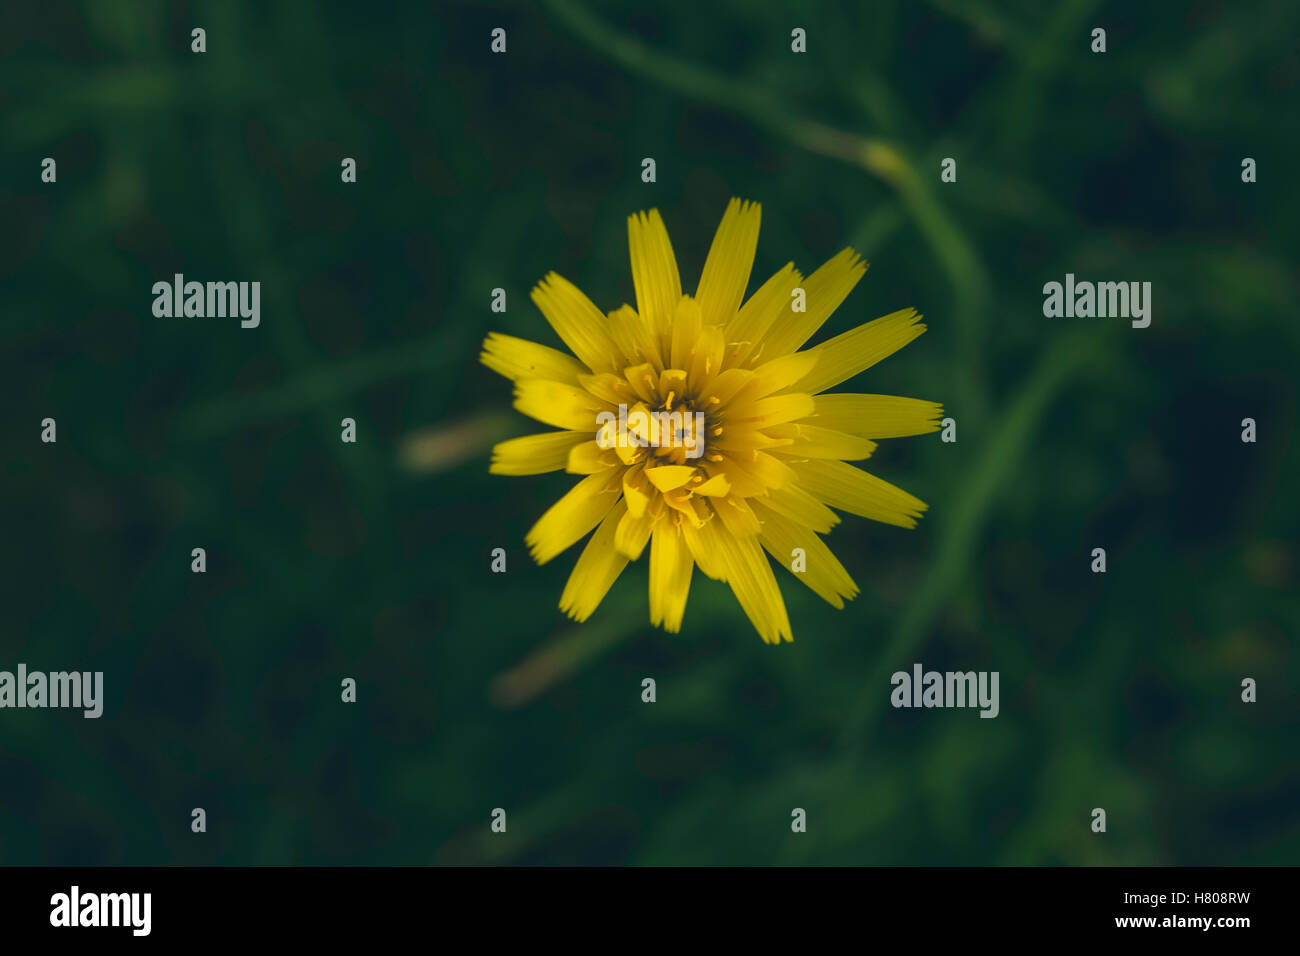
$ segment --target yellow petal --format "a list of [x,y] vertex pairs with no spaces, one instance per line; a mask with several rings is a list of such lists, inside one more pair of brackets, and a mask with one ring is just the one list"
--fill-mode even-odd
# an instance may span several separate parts
[[812,420],[819,425],[871,439],[902,437],[924,434],[939,430],[943,412],[942,404],[912,398],[872,394],[840,393],[815,395]]
[[727,581],[749,619],[766,643],[778,643],[792,640],[792,633],[784,602],[767,558],[755,537],[735,538],[722,530],[714,535],[721,561],[725,568]]
[[611,340],[623,358],[624,366],[648,364],[659,370],[664,366],[660,346],[657,338],[648,324],[631,306],[625,305],[609,313],[607,326]]
[[630,560],[637,560],[643,552],[656,521],[648,514],[643,514],[638,517],[629,512],[623,515],[615,532],[614,545],[618,551]]
[[735,472],[739,471],[757,481],[764,490],[779,489],[795,482],[796,476],[788,465],[767,453],[759,451],[749,460],[739,458],[729,459],[729,463],[734,465],[735,469],[726,472],[734,487],[734,493],[742,497],[748,497],[741,483],[736,480]]
[[571,448],[591,439],[587,433],[569,431],[558,431],[524,436],[499,443],[493,448],[490,473],[506,475],[534,475],[558,470],[565,467]]
[[787,309],[767,337],[768,355],[782,355],[800,348],[818,330],[845,299],[865,273],[867,266],[851,248],[846,248],[829,260],[808,277],[803,285],[806,295],[806,311],[798,312]]
[[754,380],[748,388],[748,394],[755,398],[766,396],[791,385],[808,375],[816,365],[818,357],[814,352],[806,351],[781,356],[754,368]]
[[812,413],[814,407],[812,397],[802,393],[789,393],[781,395],[770,396],[751,403],[747,406],[736,404],[728,416],[735,414],[736,420],[751,423],[756,427],[760,428],[805,418]]
[[[671,331],[671,344],[670,363],[673,368],[683,370],[689,366],[692,355],[699,342],[703,321],[700,307],[690,296],[683,296],[677,305]],[[661,381],[661,392],[664,387]]]
[[915,527],[917,518],[927,509],[927,505],[916,497],[877,477],[844,462],[811,460],[791,464],[798,477],[800,486],[833,508],[885,523],[908,528]]
[[649,577],[649,606],[651,623],[674,634],[680,630],[689,591],[694,562],[690,551],[674,521],[664,520],[655,525],[651,541]]
[[[762,504],[761,499],[755,499],[754,506],[763,527],[758,540],[777,562],[793,573],[796,578],[837,609],[843,608],[845,598],[852,599],[860,591],[847,571],[817,534],[809,529],[802,527]],[[802,570],[795,571],[794,556],[795,549],[803,549]]]
[[581,374],[577,376],[577,383],[580,387],[613,406],[634,401],[636,397],[630,386],[622,376],[608,372],[597,374]]
[[621,501],[605,517],[578,559],[561,595],[559,608],[576,621],[585,621],[601,602],[628,562],[628,558],[614,548],[615,530],[627,512]]
[[523,413],[539,421],[556,427],[588,432],[592,437],[604,422],[596,417],[603,412],[613,414],[610,406],[579,387],[543,379],[523,379],[516,382],[514,407]]
[[684,487],[696,472],[695,466],[688,466],[666,465],[668,466],[648,467],[644,469],[645,476],[663,493]]
[[720,550],[716,540],[718,532],[719,522],[707,521],[697,527],[684,523],[680,525],[680,531],[693,559],[703,573],[711,579],[725,581],[726,577],[725,569],[720,557]]
[[723,328],[715,325],[704,325],[694,348],[693,356],[687,369],[689,380],[696,382],[706,381],[712,376],[718,373],[722,366],[726,351],[726,341]]
[[719,473],[691,489],[694,494],[705,496],[727,496],[730,492],[730,485],[724,473]]
[[761,499],[763,505],[790,519],[797,524],[820,534],[827,533],[840,521],[839,517],[824,504],[804,489],[795,484],[778,489],[769,490]]
[[657,209],[653,209],[646,213],[640,213],[628,218],[629,248],[638,312],[656,334],[661,336],[668,330],[676,308],[682,294],[679,273],[667,231]]
[[725,453],[729,452],[737,456],[748,456],[750,452],[770,448],[790,445],[793,439],[782,434],[780,430],[795,426],[783,425],[759,426],[751,424],[737,424],[728,422],[721,435],[708,435],[706,445],[706,452],[719,451]]
[[751,274],[760,228],[761,212],[759,204],[732,198],[718,228],[707,256],[696,295],[706,322],[713,324],[730,322],[739,308]]
[[612,436],[614,442],[613,449],[620,460],[625,466],[630,466],[646,457],[646,451],[633,440],[630,431],[625,442],[620,437],[615,430]]
[[778,319],[791,308],[793,290],[804,280],[791,261],[766,281],[745,303],[726,327],[726,337],[730,346],[724,363],[729,367],[740,366],[759,350],[763,337]]
[[568,456],[565,469],[568,473],[587,475],[595,474],[608,467],[612,467],[614,463],[612,455],[607,455],[605,449],[601,448],[595,440],[589,440],[572,448]]
[[561,553],[597,526],[619,499],[619,485],[616,470],[612,469],[585,478],[547,510],[527,534],[525,540],[535,561],[539,564],[544,564]]
[[622,486],[624,497],[627,503],[629,513],[638,518],[644,515],[650,502],[653,488],[644,476],[642,469],[627,468],[624,472],[622,479]]
[[742,389],[753,381],[754,372],[748,369],[732,368],[715,377],[703,388],[699,397],[698,406],[707,414],[725,407]]
[[827,428],[801,423],[775,426],[772,430],[789,429],[793,431],[793,439],[789,444],[776,448],[774,453],[782,456],[800,458],[816,458],[846,460],[862,460],[871,456],[878,445],[866,438]]
[[560,337],[578,359],[594,372],[610,371],[615,366],[615,347],[607,329],[604,315],[580,289],[556,273],[551,272],[531,291],[531,298]]
[[656,368],[647,362],[637,366],[631,366],[623,370],[624,376],[633,390],[642,401],[652,404],[658,400],[659,380],[659,373],[662,366]]
[[689,526],[698,528],[704,525],[711,515],[707,505],[703,504],[684,488],[680,488],[665,493],[657,500],[680,516],[678,520],[682,527]]
[[926,326],[919,323],[920,315],[913,309],[908,308],[879,318],[833,338],[809,350],[818,354],[818,363],[808,375],[792,386],[791,390],[813,394],[834,386],[863,371],[907,345],[926,330]]
[[728,457],[718,462],[707,462],[703,467],[710,481],[720,476],[728,482],[730,494],[742,497],[747,497],[764,494],[769,490],[758,477],[740,467],[736,458]]
[[660,374],[658,391],[660,396],[666,398],[671,392],[679,399],[684,393],[687,386],[687,372],[683,369],[674,367],[666,369]]
[[480,357],[480,361],[495,372],[513,380],[524,378],[543,378],[568,383],[576,383],[578,375],[584,371],[583,366],[573,357],[553,348],[505,334],[493,332],[486,337]]
[[712,504],[727,532],[737,538],[757,535],[762,529],[758,519],[746,500],[735,496],[716,499]]

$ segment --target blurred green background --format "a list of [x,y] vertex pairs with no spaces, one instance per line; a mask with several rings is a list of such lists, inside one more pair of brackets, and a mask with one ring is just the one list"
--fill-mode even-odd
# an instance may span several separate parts
[[[0,862],[7,864],[1291,864],[1300,856],[1296,445],[1297,293],[1299,6],[1290,2],[1190,3],[997,2],[529,4],[46,2],[6,4],[0,15],[0,262],[5,396],[1,668],[104,670],[106,713],[0,710]],[[726,588],[697,574],[680,636],[648,627],[645,559],[627,571],[590,623],[574,626],[555,607],[578,549],[539,569],[527,557],[522,535],[574,478],[488,476],[490,444],[537,428],[510,408],[510,385],[477,363],[480,340],[494,329],[558,345],[526,293],[554,268],[608,309],[633,300],[625,217],[653,205],[663,212],[690,291],[729,196],[764,204],[754,285],[791,258],[806,273],[847,244],[873,263],[824,336],[909,305],[926,314],[927,335],[843,388],[943,401],[960,437],[885,440],[868,469],[931,503],[921,527],[909,532],[849,517],[828,537],[863,592],[837,612],[779,570],[796,643],[763,646]],[[918,661],[928,668],[1000,671],[1002,715],[891,709],[889,675]],[[1153,323],[1042,317],[1042,284],[1065,276],[1153,282]],[[262,282],[262,323],[153,317],[151,285],[172,277]],[[508,575],[488,572],[493,547],[509,550]],[[1091,548],[1107,548],[1109,572],[1089,573]],[[58,184],[39,182],[42,157],[58,159]],[[358,159],[359,182],[340,183],[342,157]],[[506,835],[488,832],[493,807],[509,812]],[[45,416],[58,419],[58,444],[38,441]],[[492,28],[507,29],[507,55],[488,51]],[[339,442],[341,418],[357,419],[358,443]],[[1241,418],[1257,419],[1259,443],[1240,442]],[[1108,53],[1089,52],[1094,26],[1108,29]],[[343,677],[359,681],[357,704],[339,702]],[[1245,676],[1259,680],[1258,704],[1239,701]],[[1091,808],[1108,810],[1108,833],[1089,831]],[[939,182],[944,156],[958,159],[958,182]],[[189,52],[192,27],[207,29],[207,53]],[[1258,183],[1241,183],[1243,156],[1258,160]],[[191,808],[207,810],[209,832],[190,832]],[[203,546],[209,571],[190,573],[190,549]],[[808,833],[790,833],[793,807],[808,811]],[[658,680],[658,703],[640,702],[644,676]],[[792,28],[807,30],[807,55],[790,52]],[[657,159],[658,183],[640,182],[644,156]],[[506,315],[488,309],[496,286],[508,290]]]

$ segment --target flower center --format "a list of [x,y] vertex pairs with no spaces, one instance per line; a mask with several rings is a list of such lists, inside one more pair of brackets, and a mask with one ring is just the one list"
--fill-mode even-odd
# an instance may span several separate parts
[[706,421],[704,413],[695,410],[689,401],[675,402],[669,400],[661,408],[653,412],[654,420],[653,432],[657,436],[651,447],[652,455],[679,465],[696,463],[702,458],[705,449]]

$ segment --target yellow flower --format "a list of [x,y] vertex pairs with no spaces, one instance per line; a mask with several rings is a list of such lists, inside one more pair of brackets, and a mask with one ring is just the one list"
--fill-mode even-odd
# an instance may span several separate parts
[[914,309],[901,310],[800,351],[863,276],[867,264],[846,248],[806,278],[788,263],[743,303],[758,242],[760,206],[732,199],[716,232],[695,296],[684,295],[668,234],[657,209],[628,218],[629,247],[637,304],[604,314],[574,285],[552,272],[532,291],[532,299],[573,355],[502,333],[489,333],[480,356],[485,365],[515,382],[515,408],[558,430],[504,441],[493,448],[492,473],[523,476],[561,470],[585,476],[540,518],[525,538],[537,563],[548,562],[594,530],[562,593],[559,607],[578,622],[589,618],[624,568],[649,548],[649,608],[651,623],[673,633],[680,630],[694,568],[729,585],[764,642],[793,639],[787,611],[765,551],[836,609],[859,592],[855,582],[821,539],[840,520],[831,508],[894,525],[913,528],[926,503],[847,462],[869,458],[880,439],[934,432],[943,413],[939,403],[879,394],[822,394],[902,348],[926,330]]

